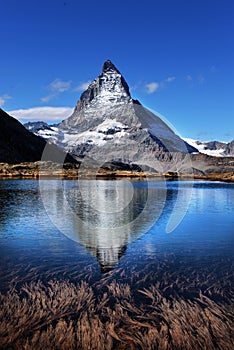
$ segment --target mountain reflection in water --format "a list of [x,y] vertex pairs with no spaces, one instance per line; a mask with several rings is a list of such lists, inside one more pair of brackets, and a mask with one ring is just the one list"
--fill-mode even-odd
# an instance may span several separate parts
[[[64,181],[43,179],[39,181],[31,180],[0,180],[1,209],[0,214],[0,301],[0,344],[3,349],[61,349],[96,349],[98,344],[110,344],[109,349],[141,348],[146,349],[158,348],[177,349],[233,349],[233,306],[234,298],[233,287],[234,241],[233,231],[234,219],[234,184],[204,181],[130,181]],[[179,212],[179,219],[188,207],[184,219],[171,234],[167,234],[168,223]],[[126,248],[124,256],[118,261]]]
[[71,239],[80,243],[88,249],[98,260],[103,272],[107,271],[113,268],[125,251],[128,243],[133,241],[146,232],[153,226],[160,216],[164,207],[167,196],[167,188],[161,184],[155,188],[150,188],[150,183],[132,182],[126,180],[118,181],[98,180],[100,181],[84,180],[81,181],[65,182],[53,182],[53,186],[48,187],[48,182],[42,181],[40,185],[41,193],[45,207],[52,221],[57,227],[62,232]]

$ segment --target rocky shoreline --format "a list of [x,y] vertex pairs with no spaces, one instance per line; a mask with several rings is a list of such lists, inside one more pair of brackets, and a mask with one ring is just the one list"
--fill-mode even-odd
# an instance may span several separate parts
[[169,172],[161,174],[159,173],[147,171],[144,172],[139,170],[119,169],[114,170],[112,169],[100,168],[97,173],[91,170],[93,169],[80,169],[80,163],[73,164],[71,163],[62,164],[51,162],[52,161],[44,162],[39,161],[37,162],[24,163],[16,164],[0,163],[0,179],[18,178],[23,179],[38,179],[43,177],[48,178],[76,179],[81,178],[94,178],[98,179],[105,178],[111,178],[115,179],[120,178],[137,178],[141,179],[146,178],[158,179],[163,178],[183,180],[186,179],[194,179],[229,182],[234,182],[234,172],[229,171],[221,173],[197,174],[179,174],[175,172]]

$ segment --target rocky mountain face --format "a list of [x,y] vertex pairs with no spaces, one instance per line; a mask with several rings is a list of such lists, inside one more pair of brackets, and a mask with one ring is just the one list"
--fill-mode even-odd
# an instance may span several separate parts
[[131,98],[128,85],[121,74],[109,59],[104,63],[101,74],[90,84],[88,88],[81,96],[76,106],[72,115],[61,123],[58,127],[57,144],[61,146],[77,158],[83,158],[87,156],[91,158],[97,159],[101,162],[115,160],[125,162],[133,162],[142,163],[146,161],[150,163],[161,157],[168,158],[170,152],[197,152],[197,149],[183,141],[164,121],[149,110],[143,107],[140,102]]
[[199,150],[200,153],[206,154],[212,156],[221,157],[230,156],[234,156],[234,140],[228,143],[227,142],[213,141],[203,142],[196,140],[185,138],[184,139],[185,141]]
[[37,121],[35,122],[28,122],[24,124],[24,127],[28,129],[30,131],[34,133],[36,133],[42,130],[53,130],[52,128],[57,126],[59,124],[49,125],[45,122],[41,121]]
[[233,156],[234,156],[234,140],[231,141],[231,142],[227,144],[227,146],[226,151],[228,155]]
[[[107,96],[106,100],[108,100],[111,102],[127,101],[130,97],[130,94],[128,85],[123,77],[116,67],[114,66],[112,62],[108,60],[104,64],[102,70],[102,74],[95,79],[89,86],[87,90],[83,92],[75,108],[75,111],[78,112],[88,106],[90,102],[101,94]],[[109,99],[107,98],[109,94]]]
[[[10,116],[0,108],[0,162],[14,164],[24,162],[33,162],[38,161],[41,159],[44,149],[46,145],[46,141],[42,138],[37,136],[30,132],[19,122],[14,118]],[[48,153],[47,151],[48,160],[55,160],[59,158],[64,152],[55,145],[48,145]],[[70,162],[74,162],[74,160],[71,156],[67,155],[66,161]]]
[[34,122],[29,122],[24,124],[24,127],[36,135],[42,137],[46,140],[55,143],[57,142],[58,134],[58,124],[49,125],[45,122],[41,121],[38,121]]
[[[234,141],[229,144],[214,142],[205,144],[189,139],[182,140],[160,117],[141,105],[139,101],[132,99],[128,85],[119,71],[109,59],[104,63],[101,74],[96,78],[82,94],[71,116],[58,125],[50,126],[44,123],[30,123],[26,126],[37,134],[61,147],[95,172],[101,167],[113,169],[122,168],[130,170],[134,169],[160,172],[158,173],[173,172],[188,174],[202,174],[206,173],[232,171],[234,164],[232,157],[227,160],[220,157],[233,155]],[[207,153],[216,156],[220,156],[218,164],[217,158],[199,152]]]

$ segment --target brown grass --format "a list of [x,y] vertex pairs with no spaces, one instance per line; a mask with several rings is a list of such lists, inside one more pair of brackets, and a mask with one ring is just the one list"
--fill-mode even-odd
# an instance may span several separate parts
[[198,273],[188,270],[186,275],[179,270],[172,271],[164,266],[158,266],[158,271],[149,264],[133,274],[129,281],[124,269],[118,269],[118,280],[114,271],[110,272],[93,285],[86,282],[82,282],[78,284],[66,280],[52,279],[45,282],[40,281],[27,282],[20,286],[11,287],[6,293],[0,294],[0,349],[31,349],[35,350],[66,349],[105,350],[120,349],[158,349],[162,350],[171,349],[233,349],[234,320],[233,311],[234,294],[230,286],[232,274],[225,273],[219,281],[214,279],[214,273],[207,270]]
[[[166,177],[166,178],[181,179],[193,179],[209,180],[229,182],[234,182],[234,171],[225,171],[224,173],[221,165],[219,173],[194,174],[178,173],[170,171],[166,173],[147,172],[130,170],[112,170],[101,167],[97,173],[91,168],[86,168],[80,169],[80,164],[67,163],[63,165],[49,161],[45,162],[37,161],[39,162],[28,162],[17,164],[0,163],[0,178],[26,178],[39,179],[39,177],[52,178],[77,179],[78,178],[105,178],[109,179],[114,178],[148,178],[158,179]],[[232,168],[234,163],[230,161],[230,166],[227,168]]]

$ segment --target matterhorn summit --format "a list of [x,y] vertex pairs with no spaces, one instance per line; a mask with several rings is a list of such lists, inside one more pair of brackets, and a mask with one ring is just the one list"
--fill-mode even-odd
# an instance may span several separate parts
[[102,162],[109,161],[120,161],[124,163],[136,163],[140,164],[146,161],[151,164],[156,159],[169,159],[171,152],[177,152],[188,153],[197,151],[195,148],[189,145],[184,141],[159,117],[146,108],[141,105],[139,101],[132,99],[127,82],[120,72],[110,60],[104,62],[101,74],[96,79],[91,82],[86,91],[82,93],[72,115],[61,123],[58,127],[58,137],[57,144],[62,147],[78,159],[83,159],[87,156],[93,159],[97,159]]
[[[86,91],[83,92],[76,106],[73,114],[60,125],[61,129],[69,131],[74,130],[76,134],[80,132],[88,131],[89,127],[94,128],[101,124],[99,123],[105,121],[105,127],[113,125],[114,129],[118,124],[118,130],[120,126],[125,130],[127,126],[133,126],[133,124],[138,122],[132,107],[134,102],[131,98],[128,85],[122,75],[110,60],[108,60],[103,64],[102,72],[89,86]],[[102,139],[100,136],[96,143]],[[90,134],[92,140],[94,135]],[[104,141],[109,141],[106,137]],[[97,130],[101,133],[101,130]],[[113,136],[109,138],[113,139]]]
[[[102,74],[90,84],[87,90],[82,94],[80,99],[75,110],[79,111],[88,105],[93,100],[97,101],[95,102],[108,103],[125,102],[129,101],[130,97],[129,87],[119,71],[117,69],[109,59],[104,64],[102,70]],[[98,96],[98,99],[94,99]]]

